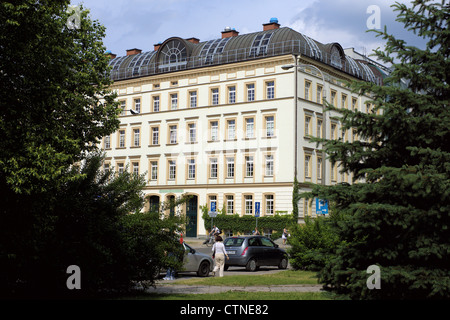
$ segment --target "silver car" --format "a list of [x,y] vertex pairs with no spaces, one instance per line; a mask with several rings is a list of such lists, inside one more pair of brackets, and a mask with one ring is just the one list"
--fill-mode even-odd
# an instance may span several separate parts
[[[183,270],[177,270],[177,273],[195,272],[198,276],[203,277],[207,277],[214,268],[214,261],[212,257],[197,251],[184,242],[183,243],[184,250],[183,261]],[[159,279],[160,273],[164,273],[168,270],[162,269],[154,276]]]

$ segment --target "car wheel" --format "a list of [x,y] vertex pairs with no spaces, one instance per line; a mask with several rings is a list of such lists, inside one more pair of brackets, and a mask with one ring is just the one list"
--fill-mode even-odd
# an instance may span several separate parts
[[246,266],[246,270],[253,272],[256,271],[257,267],[257,264],[255,259],[250,259],[247,264]]
[[286,259],[285,257],[281,259],[279,264],[278,267],[280,269],[286,269],[288,264],[288,262],[287,257]]
[[197,275],[201,277],[207,277],[209,275],[210,269],[210,265],[208,261],[203,261],[200,265],[198,271],[197,270]]

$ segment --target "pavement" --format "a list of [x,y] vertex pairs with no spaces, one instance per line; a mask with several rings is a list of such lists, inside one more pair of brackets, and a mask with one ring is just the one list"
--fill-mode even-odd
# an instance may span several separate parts
[[[218,286],[196,285],[177,285],[175,280],[170,280],[164,281],[157,281],[154,287],[147,288],[145,291],[148,293],[163,294],[206,294],[219,293],[231,291],[244,292],[318,292],[322,291],[322,285],[278,285],[256,286]],[[203,245],[204,238],[184,238],[185,242],[194,248],[204,247]],[[281,248],[288,249],[290,245],[283,245],[281,239],[279,239],[274,242],[279,244]]]

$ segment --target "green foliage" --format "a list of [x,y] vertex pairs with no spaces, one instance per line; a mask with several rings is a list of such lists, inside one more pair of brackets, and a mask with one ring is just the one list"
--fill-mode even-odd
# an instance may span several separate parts
[[[386,63],[393,63],[392,72],[385,80],[384,87],[370,82],[355,82],[350,85],[355,94],[371,93],[374,112],[366,114],[362,112],[329,108],[341,113],[340,120],[344,128],[354,129],[361,140],[352,143],[339,140],[324,140],[324,147],[331,162],[339,162],[341,171],[353,173],[354,179],[364,179],[352,185],[315,186],[312,191],[301,196],[329,199],[334,217],[332,222],[341,242],[335,247],[328,250],[329,259],[320,273],[321,282],[334,291],[346,294],[355,299],[448,299],[450,295],[449,271],[450,267],[449,219],[450,205],[450,134],[449,87],[450,61],[448,18],[450,9],[444,2],[412,1],[412,7],[397,3],[392,6],[399,12],[397,20],[405,24],[406,28],[427,41],[424,49],[408,46],[405,41],[397,39],[385,30],[375,32],[386,41],[385,50],[375,50],[376,56]],[[365,270],[371,265],[378,265],[381,269],[381,290],[369,290],[366,285],[368,275]]]
[[[233,234],[249,234],[256,228],[256,218],[253,216],[241,216],[237,214],[230,215],[226,214],[226,210],[221,209],[219,214],[214,218],[214,223],[222,232],[229,230],[233,232]],[[258,230],[262,233],[266,229],[273,230],[272,238],[275,239],[281,237],[282,229],[293,224],[293,219],[292,215],[276,215],[272,216],[264,216],[258,218]],[[200,206],[202,211],[202,215],[204,222],[205,229],[210,230],[211,228],[211,219],[208,215],[208,206]]]
[[299,190],[299,184],[297,178],[298,177],[294,177],[294,181],[293,194],[292,198],[293,210],[292,214],[294,219],[298,219],[298,203],[300,199]]
[[303,270],[318,271],[326,265],[330,258],[326,253],[339,244],[339,238],[336,232],[332,227],[330,218],[326,217],[320,217],[313,219],[306,217],[304,224],[297,224],[292,226],[290,230],[291,237],[289,239],[289,244],[291,245],[291,249],[289,250],[291,266],[297,270]]

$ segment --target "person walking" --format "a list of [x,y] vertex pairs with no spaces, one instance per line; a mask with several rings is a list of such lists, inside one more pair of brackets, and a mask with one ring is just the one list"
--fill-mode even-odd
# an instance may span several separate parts
[[286,243],[286,242],[288,235],[288,229],[287,231],[286,226],[283,230],[282,236],[283,244],[284,246]]
[[216,236],[214,245],[213,246],[212,251],[214,252],[215,266],[213,272],[214,277],[218,269],[219,271],[219,277],[223,277],[223,273],[225,264],[225,255],[229,260],[229,257],[225,247],[223,243],[223,240],[221,236]]

